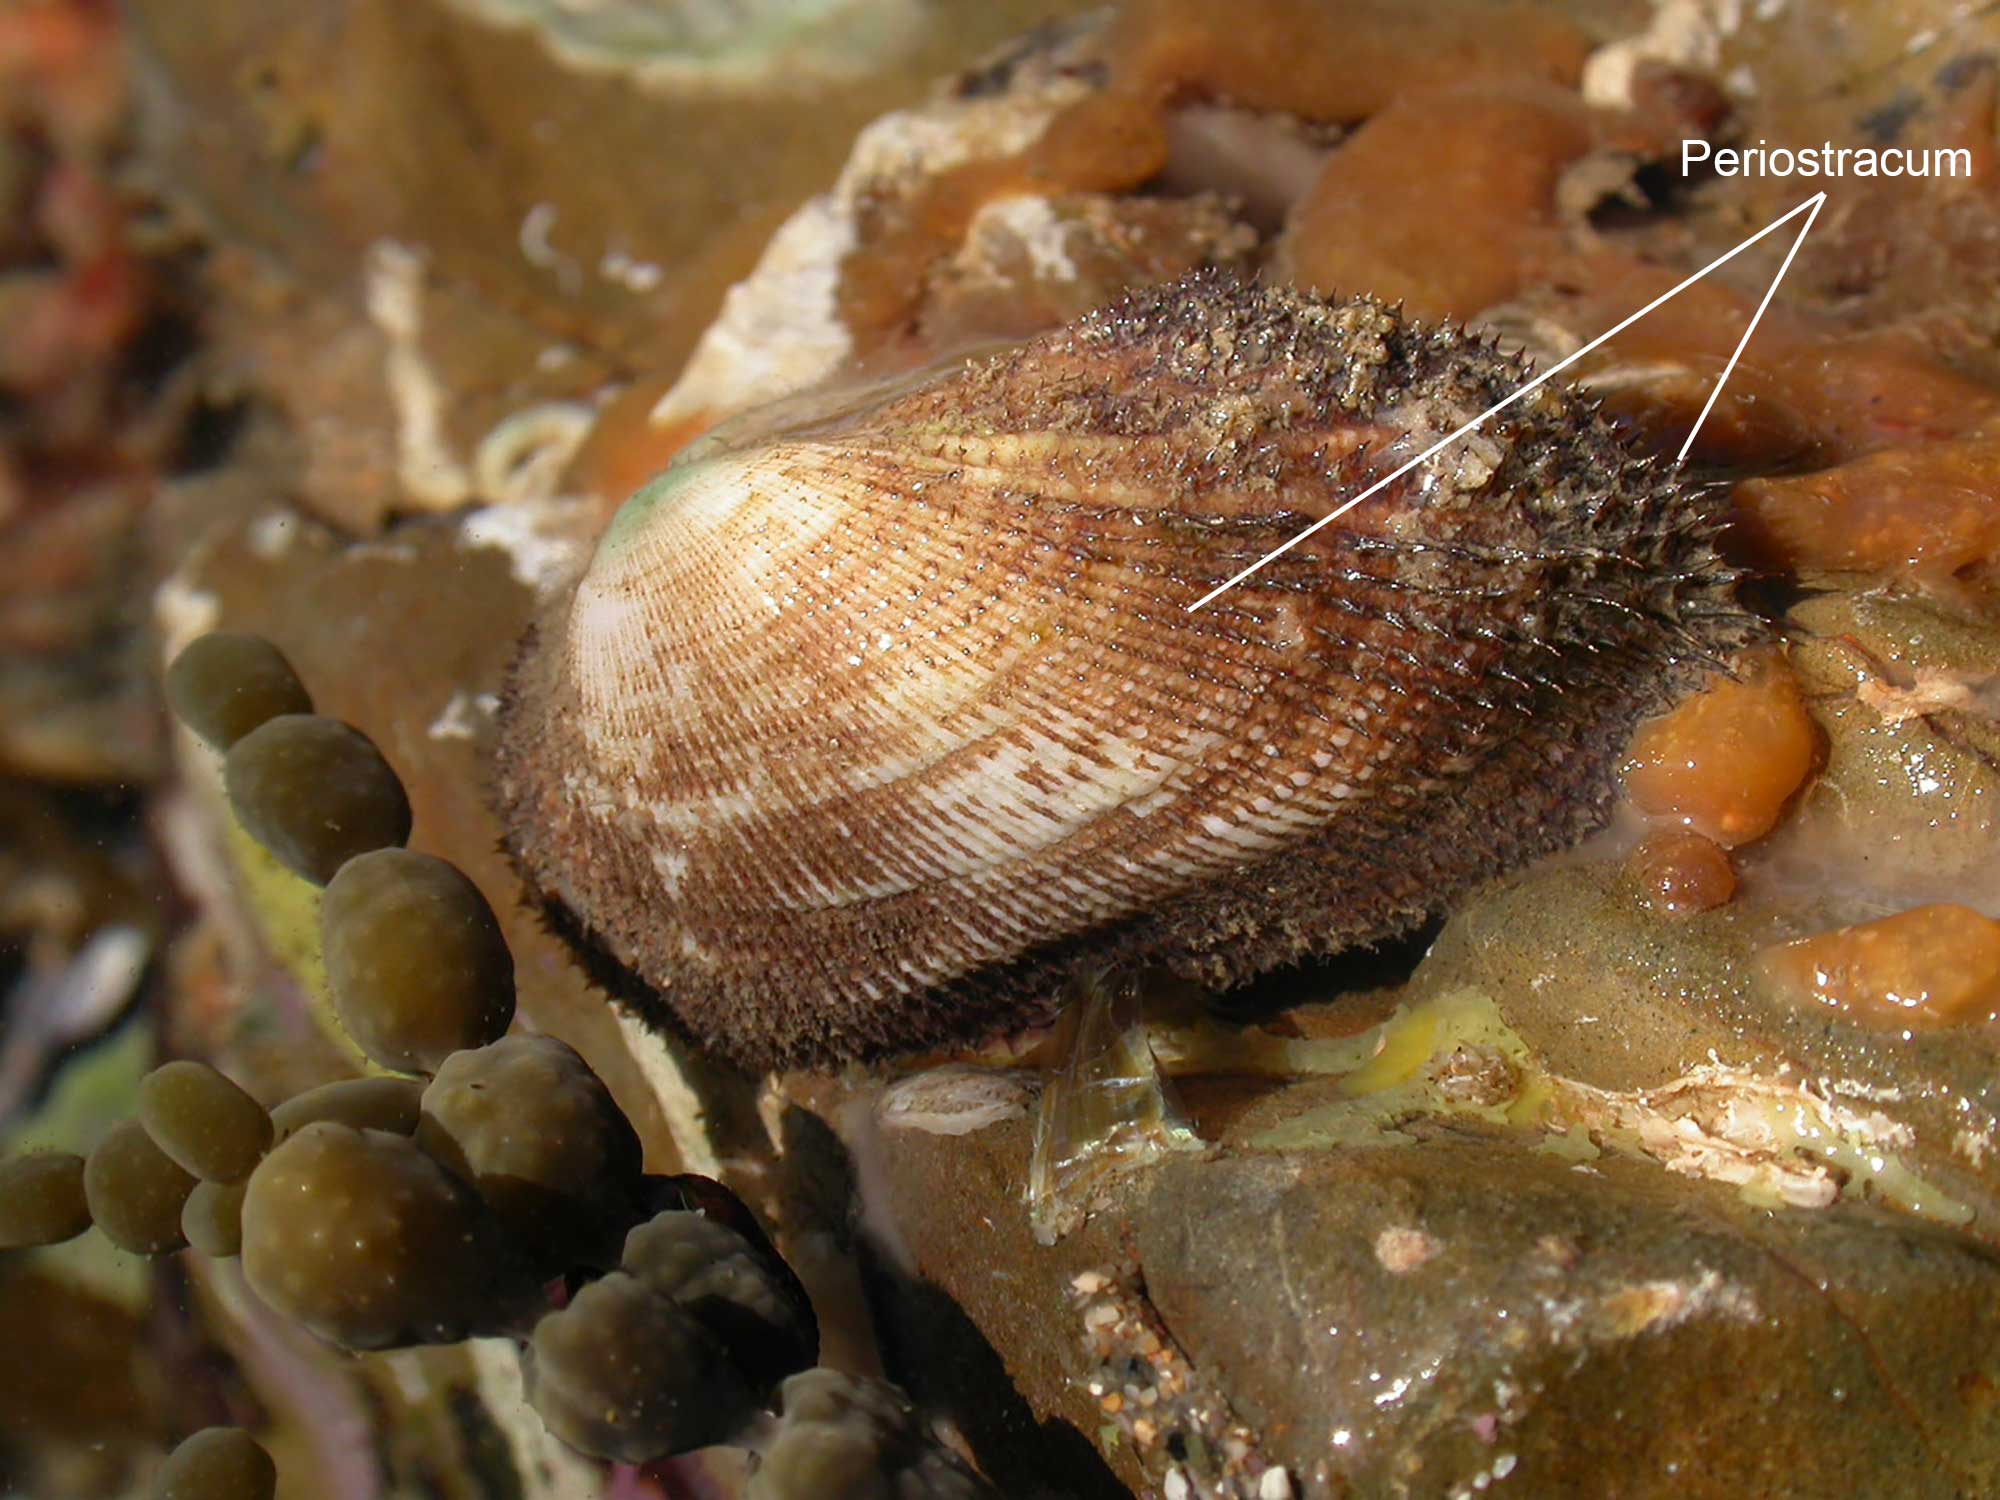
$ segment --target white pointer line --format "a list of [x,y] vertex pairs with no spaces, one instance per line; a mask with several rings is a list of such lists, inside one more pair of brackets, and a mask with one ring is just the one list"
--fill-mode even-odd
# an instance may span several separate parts
[[[1775,220],[1490,407],[1304,529],[1296,535],[1185,608],[1190,613],[1198,611],[1346,513],[1509,406],[1527,396],[1557,374],[1802,213],[1808,218],[1723,372],[1688,438],[1689,447],[1742,353],[1827,195],[1822,190]],[[1684,459],[1689,448],[1685,445],[1679,458]]]
[[[1822,191],[1767,228],[1763,233],[1768,233],[1809,205],[1810,211],[1740,340],[1711,391],[1677,458],[1676,463],[1685,462],[1692,445],[1741,357],[1743,352],[1811,228],[1827,195]],[[1729,254],[1734,255],[1753,241],[1746,241]]]

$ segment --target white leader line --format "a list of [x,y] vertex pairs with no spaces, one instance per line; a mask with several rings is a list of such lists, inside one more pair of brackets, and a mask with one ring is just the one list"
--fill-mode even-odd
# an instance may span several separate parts
[[1520,399],[1640,319],[1801,214],[1807,214],[1806,221],[1716,385],[1679,456],[1682,460],[1737,362],[1825,200],[1826,193],[1822,190],[1775,220],[1490,407],[1304,529],[1296,535],[1185,608],[1188,613],[1198,611],[1300,543]]
[[[1767,233],[1810,205],[1810,211],[1744,333],[1712,390],[1676,459],[1677,463],[1684,462],[1721,391],[1733,372],[1749,340],[1773,298],[1778,287],[1801,247],[1825,199],[1823,190],[1762,232]],[[1746,241],[1728,254],[1733,255],[1752,242]]]

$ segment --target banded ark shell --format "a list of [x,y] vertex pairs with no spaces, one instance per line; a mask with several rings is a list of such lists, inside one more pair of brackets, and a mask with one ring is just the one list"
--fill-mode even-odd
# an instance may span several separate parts
[[1461,334],[1411,325],[1372,300],[1329,302],[1206,276],[1145,292],[1011,351],[955,364],[832,415],[766,420],[700,445],[625,506],[572,595],[525,645],[502,715],[497,797],[516,861],[559,925],[642,1012],[747,1065],[820,1063],[971,1038],[1046,1013],[1076,956],[1155,963],[1213,987],[1412,927],[1473,883],[1576,838],[1602,818],[1628,728],[1688,666],[1734,647],[1749,627],[1713,545],[1716,500],[1635,459],[1575,398],[1548,386],[1378,494],[1197,614],[1187,605],[1520,384],[1525,368]]

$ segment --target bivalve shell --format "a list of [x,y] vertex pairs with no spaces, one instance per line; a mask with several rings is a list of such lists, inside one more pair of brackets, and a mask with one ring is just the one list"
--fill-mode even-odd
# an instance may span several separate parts
[[1011,351],[969,359],[836,405],[823,398],[718,432],[626,504],[573,592],[525,645],[502,715],[497,797],[516,861],[559,925],[643,1013],[746,1065],[816,1064],[967,1040],[1047,1014],[1077,956],[1151,963],[1212,986],[1409,929],[1474,883],[1578,837],[1604,816],[1625,735],[1691,665],[1724,655],[1751,632],[1713,545],[1719,500],[1634,457],[1578,399],[1551,384],[1495,417],[1197,612],[1190,604],[1520,385],[1528,370],[1459,332],[1414,326],[1372,300],[1328,301],[1204,276],[1142,293]]

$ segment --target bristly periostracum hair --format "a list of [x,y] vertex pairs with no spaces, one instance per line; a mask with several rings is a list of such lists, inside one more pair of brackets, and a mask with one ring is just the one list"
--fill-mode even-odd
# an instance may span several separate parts
[[580,581],[524,644],[501,714],[496,796],[512,854],[531,888],[599,975],[650,1018],[745,1066],[816,1065],[974,1040],[1046,1016],[1078,959],[1158,964],[1211,987],[1410,929],[1480,881],[1575,840],[1606,816],[1619,752],[1635,719],[1755,633],[1715,544],[1722,499],[1633,454],[1582,399],[1552,383],[1428,460],[1196,614],[1186,606],[1521,384],[1526,367],[1459,331],[1418,326],[1372,300],[1329,301],[1206,275],[1143,292],[1009,351],[958,362],[840,403],[820,397],[705,440],[625,506]]

